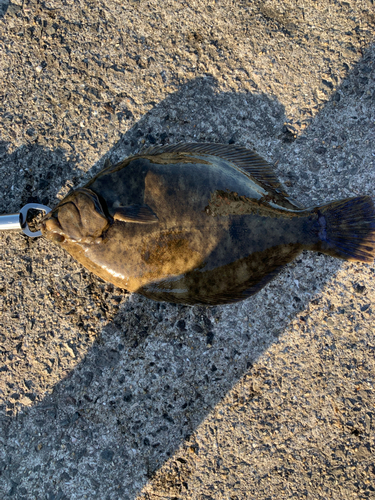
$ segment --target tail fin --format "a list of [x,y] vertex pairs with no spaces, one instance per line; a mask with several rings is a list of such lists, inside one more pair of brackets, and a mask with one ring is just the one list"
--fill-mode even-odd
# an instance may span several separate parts
[[375,210],[374,203],[371,197],[367,196],[346,199],[316,208],[315,211],[318,215],[320,244],[319,245],[319,250],[327,254],[347,260],[352,260],[366,262],[373,262],[375,255]]

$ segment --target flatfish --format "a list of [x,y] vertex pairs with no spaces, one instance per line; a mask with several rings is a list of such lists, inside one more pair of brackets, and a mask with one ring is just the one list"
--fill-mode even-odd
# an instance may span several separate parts
[[131,292],[136,292],[155,300],[177,303],[214,305],[240,301],[256,293],[269,282],[291,261],[304,250],[318,251],[341,259],[372,262],[375,255],[375,209],[371,197],[363,196],[337,201],[317,207],[305,208],[289,197],[275,175],[272,166],[254,152],[238,146],[206,143],[181,144],[160,146],[128,158],[115,165],[108,165],[82,188],[72,191],[44,219],[41,229],[44,236],[59,245],[90,271],[103,279]]

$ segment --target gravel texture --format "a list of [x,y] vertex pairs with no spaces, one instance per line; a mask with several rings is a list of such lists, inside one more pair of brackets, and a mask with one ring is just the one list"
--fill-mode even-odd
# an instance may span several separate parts
[[[4,232],[0,236],[0,498],[68,500],[84,499],[123,500],[195,499],[204,500],[329,499],[375,499],[375,349],[374,333],[375,265],[349,264],[318,254],[306,253],[256,296],[238,305],[206,308],[156,303],[105,284],[47,241]],[[2,184],[1,213],[15,212],[26,202],[37,201],[52,205],[101,169],[106,158],[115,161],[150,145],[188,141],[233,143],[255,149],[273,163],[291,195],[308,206],[347,196],[375,193],[375,10],[373,0],[237,1],[227,0],[27,1],[15,3],[0,0],[0,176]]]

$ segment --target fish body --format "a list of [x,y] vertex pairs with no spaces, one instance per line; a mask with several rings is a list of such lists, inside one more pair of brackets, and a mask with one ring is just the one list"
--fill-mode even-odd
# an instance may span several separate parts
[[375,235],[375,216],[373,202],[368,196],[341,201],[322,207],[305,209],[289,198],[278,181],[270,165],[253,152],[234,146],[194,143],[154,148],[145,153],[131,157],[116,165],[107,167],[82,188],[72,192],[47,216],[42,228],[43,235],[57,243],[88,269],[103,279],[129,291],[140,293],[152,299],[187,304],[222,304],[242,300],[257,292],[304,249],[321,251],[344,259],[371,261],[374,257]]

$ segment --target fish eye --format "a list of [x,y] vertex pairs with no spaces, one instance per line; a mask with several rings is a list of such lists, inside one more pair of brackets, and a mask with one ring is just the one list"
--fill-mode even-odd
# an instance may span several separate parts
[[51,240],[57,243],[61,243],[65,241],[65,237],[62,235],[56,233],[52,233],[50,239],[51,237]]

